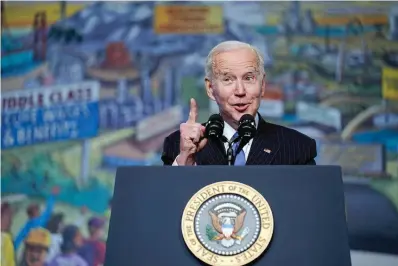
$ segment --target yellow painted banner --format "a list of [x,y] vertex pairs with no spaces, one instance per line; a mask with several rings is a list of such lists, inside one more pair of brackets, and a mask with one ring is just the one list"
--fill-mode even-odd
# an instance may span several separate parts
[[[1,1],[4,9],[2,14],[3,16],[4,22],[8,28],[28,28],[32,27],[34,19],[36,13],[41,12],[45,12],[46,14],[47,23],[50,25],[58,21],[61,17],[61,8],[62,4],[61,1]],[[69,1],[65,4],[65,8],[66,18],[85,8],[86,4],[79,1],[73,2]]]
[[209,6],[192,6],[170,5],[159,5],[155,7],[154,28],[155,33],[160,34],[210,34],[208,33],[218,34],[224,32],[223,13],[222,6],[217,5]]
[[398,100],[398,68],[393,68],[385,67],[384,69],[383,67],[382,78],[382,94],[384,99],[393,100]]
[[313,17],[315,17],[315,21],[320,25],[327,25],[331,26],[336,25],[345,25],[354,20],[358,20],[360,21],[362,25],[388,24],[388,16],[384,14],[377,14],[373,15],[365,14],[366,15],[358,14],[336,15],[332,16],[332,15],[317,14]]

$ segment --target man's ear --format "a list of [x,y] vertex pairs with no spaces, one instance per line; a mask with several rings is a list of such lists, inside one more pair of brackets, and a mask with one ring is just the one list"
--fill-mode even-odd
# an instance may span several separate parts
[[215,101],[213,86],[212,81],[208,78],[206,76],[205,81],[206,92],[208,96],[211,100]]
[[263,96],[265,95],[266,83],[266,78],[265,74],[263,74],[261,86],[261,95]]

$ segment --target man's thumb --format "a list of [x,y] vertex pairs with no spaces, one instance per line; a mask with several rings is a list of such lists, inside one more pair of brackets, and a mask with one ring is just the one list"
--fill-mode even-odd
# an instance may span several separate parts
[[205,138],[203,139],[199,142],[197,150],[199,151],[203,149],[206,144],[207,144],[208,140],[209,139]]

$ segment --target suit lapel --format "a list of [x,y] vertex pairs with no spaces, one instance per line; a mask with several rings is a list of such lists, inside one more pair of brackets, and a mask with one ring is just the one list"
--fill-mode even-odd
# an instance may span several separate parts
[[281,141],[277,131],[271,126],[259,115],[259,123],[257,131],[252,143],[249,154],[246,164],[249,165],[266,165],[271,164],[275,162],[276,156],[279,152],[280,148],[280,143]]
[[228,164],[227,159],[227,157],[224,145],[221,141],[213,140],[209,139],[208,143],[206,145],[196,156],[196,161],[197,161],[199,165],[224,165]]

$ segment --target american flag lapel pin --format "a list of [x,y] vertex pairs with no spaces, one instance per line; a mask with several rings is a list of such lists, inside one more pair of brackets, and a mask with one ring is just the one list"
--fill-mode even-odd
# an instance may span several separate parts
[[264,152],[268,153],[269,155],[271,152],[271,150],[266,148],[265,150],[264,148]]

